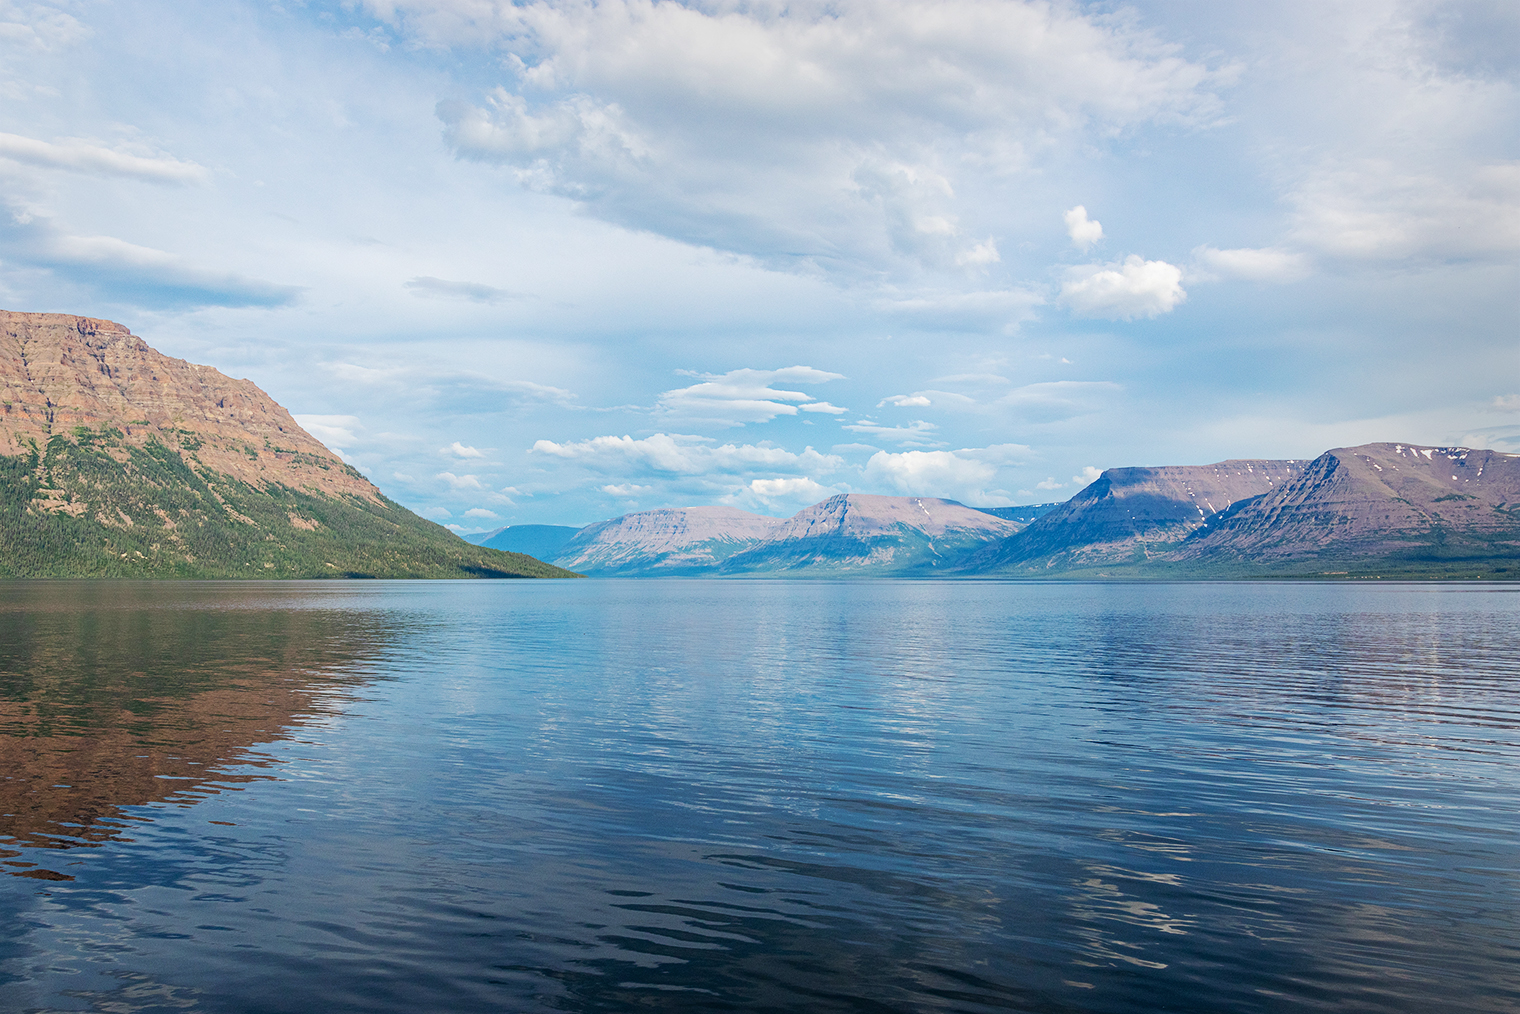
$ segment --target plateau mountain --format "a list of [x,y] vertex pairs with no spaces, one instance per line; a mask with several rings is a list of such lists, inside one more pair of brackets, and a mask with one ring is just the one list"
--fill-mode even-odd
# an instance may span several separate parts
[[73,315],[0,312],[0,576],[23,577],[541,577],[573,575],[531,557],[473,546],[401,507],[298,426],[290,414],[254,384],[159,353],[118,323]]
[[1213,465],[1110,469],[1065,504],[1008,538],[967,555],[955,568],[962,575],[1022,576],[1202,578],[1323,576],[1508,578],[1520,576],[1520,456],[1490,450],[1376,443],[1327,451],[1313,460],[1226,461]]
[[945,499],[840,494],[784,519],[769,518],[729,507],[698,507],[640,512],[585,527],[552,560],[587,574],[629,576],[714,574],[779,574],[802,575],[931,573],[973,548],[1018,532],[1023,525]]

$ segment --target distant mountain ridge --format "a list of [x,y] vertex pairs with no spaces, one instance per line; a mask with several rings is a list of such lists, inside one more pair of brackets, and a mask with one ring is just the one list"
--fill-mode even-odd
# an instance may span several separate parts
[[1061,507],[1007,539],[967,555],[955,569],[964,575],[1023,577],[1289,577],[1293,576],[1520,577],[1520,456],[1490,450],[1391,443],[1376,443],[1330,450],[1310,461],[1225,461],[1214,465],[1111,469]]
[[1520,456],[1495,451],[1382,443],[1330,450],[1314,459],[1245,459],[1198,465],[1111,468],[1063,504],[974,510],[949,499],[838,495],[781,520],[724,507],[672,509],[633,513],[579,530],[553,562],[595,575],[949,576],[1015,578],[1225,578],[1347,576],[1520,578]]
[[118,323],[85,317],[0,311],[0,577],[543,577],[572,575],[531,557],[475,547],[404,509],[299,427],[287,411],[252,383],[159,353]]
[[989,546],[963,561],[958,569],[971,572],[1015,571],[1033,575],[1085,567],[1142,563],[1204,527],[1212,517],[1243,500],[1265,493],[1302,473],[1307,461],[1244,459],[1199,466],[1128,467],[1110,469],[1063,504],[1034,521],[1015,538]]
[[907,573],[922,569],[931,571],[961,556],[966,549],[1018,532],[1022,525],[943,499],[840,494],[784,519],[769,518],[729,507],[698,507],[640,512],[585,527],[552,559],[561,565],[592,575],[625,576],[788,573],[792,574]]

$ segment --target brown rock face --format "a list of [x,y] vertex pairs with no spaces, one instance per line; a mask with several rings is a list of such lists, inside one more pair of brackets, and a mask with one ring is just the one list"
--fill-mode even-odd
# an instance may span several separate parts
[[264,489],[270,482],[331,495],[349,494],[379,503],[382,495],[375,487],[297,425],[289,413],[249,380],[231,379],[214,369],[162,355],[119,323],[69,315],[0,311],[0,455],[18,455],[81,426],[95,431],[107,426],[120,430],[126,442],[140,446],[153,439],[182,452],[189,462]]
[[1374,557],[1413,552],[1513,554],[1520,550],[1520,456],[1489,450],[1380,443],[1330,450],[1313,461],[1299,476],[1222,518],[1207,535],[1191,541],[1176,555],[1179,560],[1197,560],[1225,554],[1267,563],[1315,558]]
[[1062,505],[1040,518],[1022,532],[973,557],[967,569],[990,570],[1019,567],[1035,572],[1073,567],[1144,561],[1204,527],[1211,517],[1238,502],[1267,493],[1297,479],[1309,463],[1301,460],[1237,459],[1208,465],[1113,468]]

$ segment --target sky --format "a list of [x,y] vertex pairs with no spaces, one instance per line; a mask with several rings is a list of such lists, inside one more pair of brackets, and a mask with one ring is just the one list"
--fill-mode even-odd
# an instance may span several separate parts
[[948,497],[976,506],[1064,501],[1107,467],[1314,456],[1329,448],[1379,440],[1520,450],[1520,5],[1510,0],[1285,0],[1268,4],[1026,2],[1022,0],[400,0],[284,1],[0,0],[0,307],[115,319],[163,352],[253,380],[393,499],[459,532],[527,523],[576,525],[656,507],[722,504],[780,517],[839,492]]

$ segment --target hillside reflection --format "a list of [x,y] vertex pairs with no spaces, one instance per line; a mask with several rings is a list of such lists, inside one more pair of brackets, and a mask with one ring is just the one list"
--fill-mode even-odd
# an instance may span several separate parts
[[13,846],[64,848],[98,844],[125,832],[132,818],[122,808],[167,801],[192,803],[223,788],[263,777],[256,769],[273,763],[252,748],[288,737],[302,725],[334,714],[367,678],[371,660],[394,638],[394,626],[365,611],[326,607],[329,603],[257,586],[117,583],[0,583],[0,859],[12,874],[52,879],[60,876],[20,860]]

